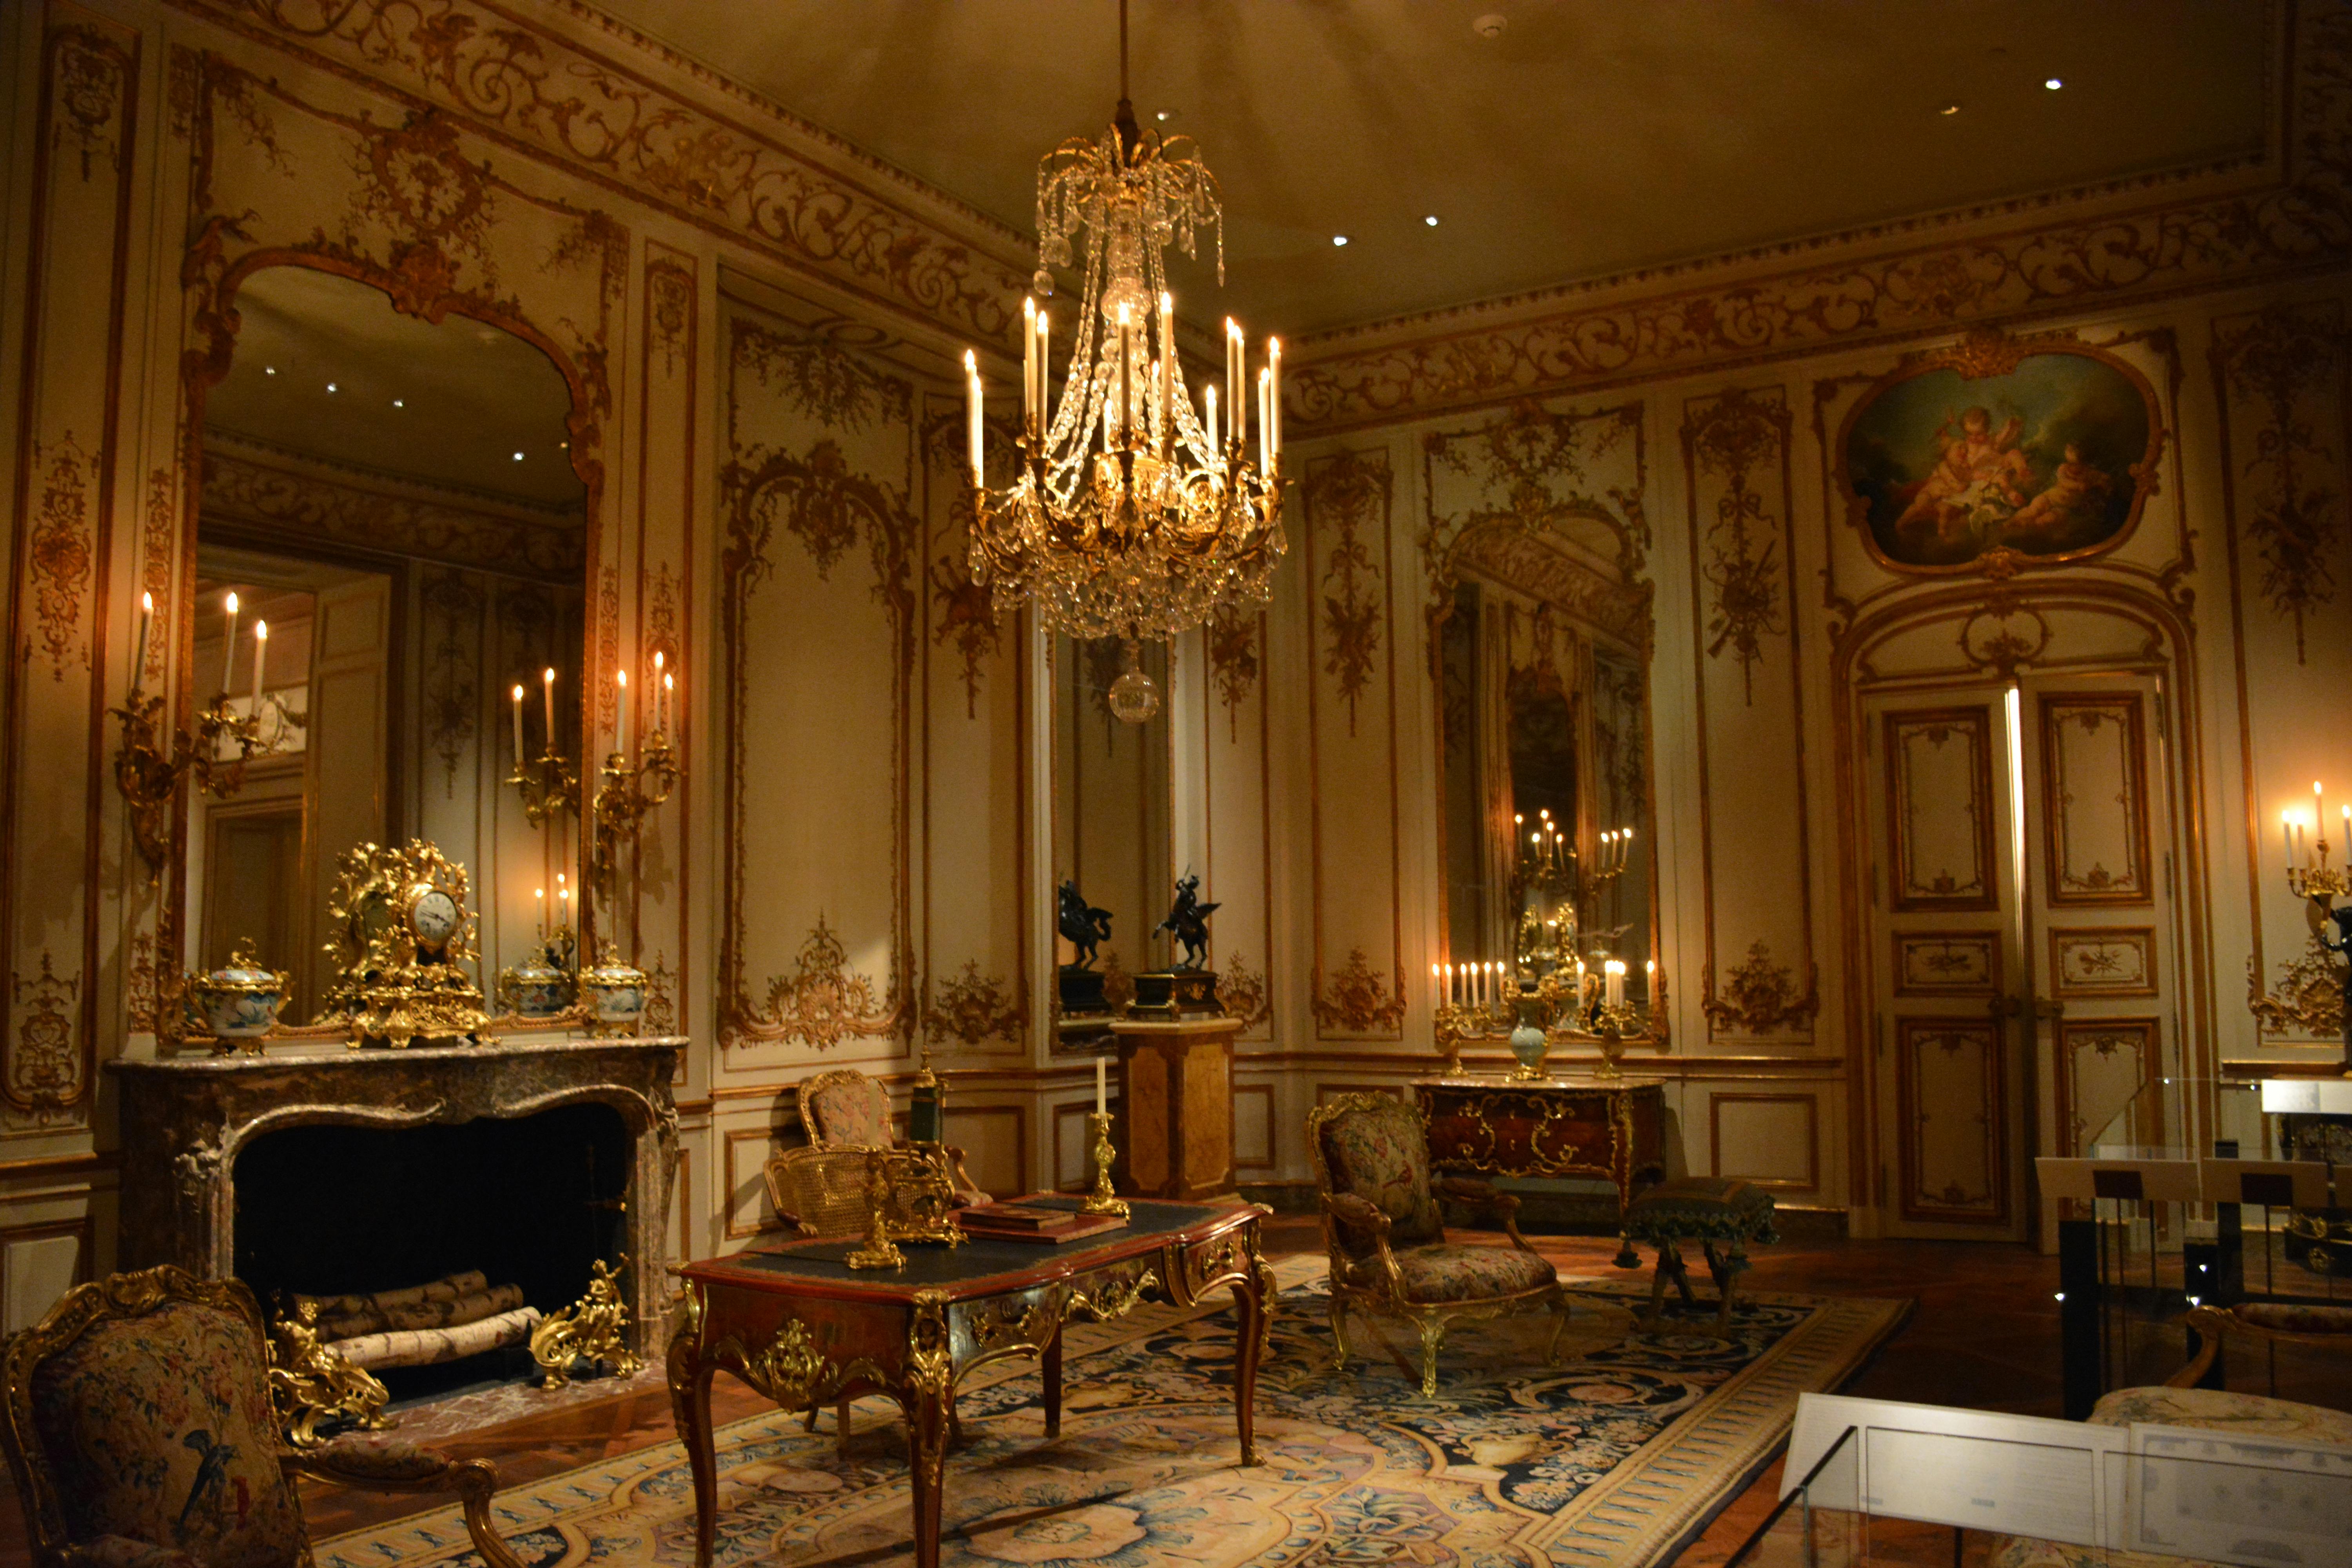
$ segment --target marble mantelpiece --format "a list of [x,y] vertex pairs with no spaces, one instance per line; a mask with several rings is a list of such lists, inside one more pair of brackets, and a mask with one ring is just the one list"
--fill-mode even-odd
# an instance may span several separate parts
[[239,1152],[257,1136],[299,1125],[340,1124],[385,1129],[522,1117],[562,1106],[593,1102],[614,1107],[626,1127],[631,1152],[626,1217],[631,1310],[640,1354],[656,1355],[667,1339],[668,1215],[677,1166],[677,1115],[670,1089],[684,1038],[495,1038],[482,1045],[116,1060],[108,1064],[121,1090],[121,1266],[127,1270],[170,1261],[210,1279],[234,1272],[234,1174]]

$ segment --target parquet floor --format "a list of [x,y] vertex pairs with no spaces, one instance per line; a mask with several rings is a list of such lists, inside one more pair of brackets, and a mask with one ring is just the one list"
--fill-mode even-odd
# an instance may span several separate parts
[[[1846,1391],[1858,1394],[2047,1415],[2062,1413],[2055,1261],[2022,1247],[1968,1243],[1840,1240],[1790,1243],[1759,1250],[1742,1288],[1831,1295],[1910,1298],[1916,1304],[1908,1323]],[[508,1485],[520,1484],[673,1437],[667,1397],[656,1383],[432,1443],[455,1456],[491,1458]],[[406,1516],[436,1506],[430,1499],[380,1497],[306,1482],[305,1504],[315,1538]],[[1681,1561],[1688,1568],[1722,1564],[1772,1508],[1780,1482],[1777,1464],[1735,1501]],[[2352,1364],[2281,1356],[2276,1373],[2281,1395],[2352,1410]],[[1566,1273],[1608,1274],[1616,1242],[1600,1237],[1531,1237]],[[2179,1342],[2150,1325],[2135,1333],[2137,1381],[2158,1382],[2179,1361]],[[1268,1222],[1266,1241],[1275,1255],[1320,1249],[1313,1219],[1286,1217]],[[13,1492],[0,1507],[0,1568],[27,1568],[30,1559]],[[760,1397],[730,1377],[713,1387],[714,1415],[721,1423],[760,1412]],[[2265,1367],[2233,1366],[2232,1386],[2266,1392]]]

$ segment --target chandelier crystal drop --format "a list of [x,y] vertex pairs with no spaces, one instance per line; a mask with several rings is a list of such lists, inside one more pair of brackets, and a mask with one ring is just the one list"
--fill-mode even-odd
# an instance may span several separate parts
[[[1023,391],[1015,472],[1009,485],[991,489],[984,470],[983,388],[975,353],[966,351],[968,447],[974,501],[970,562],[974,581],[991,587],[999,614],[1024,602],[1035,605],[1047,627],[1083,641],[1115,636],[1126,642],[1125,669],[1109,694],[1114,713],[1134,723],[1157,711],[1160,696],[1139,665],[1139,640],[1174,637],[1225,606],[1266,603],[1273,567],[1286,547],[1279,516],[1280,341],[1272,338],[1254,375],[1241,327],[1226,320],[1222,382],[1204,380],[1198,413],[1177,353],[1174,301],[1165,281],[1164,251],[1176,245],[1192,257],[1198,230],[1214,229],[1223,283],[1222,216],[1216,182],[1187,139],[1139,130],[1126,89],[1126,8],[1121,3],[1121,94],[1112,128],[1100,139],[1072,138],[1042,159],[1037,190],[1041,267],[1024,310]],[[1083,284],[1073,343],[1057,405],[1049,395],[1051,266],[1071,264],[1075,238]]]

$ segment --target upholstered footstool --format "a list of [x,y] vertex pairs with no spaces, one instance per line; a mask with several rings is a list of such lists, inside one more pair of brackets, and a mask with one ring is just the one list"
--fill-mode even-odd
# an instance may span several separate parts
[[1664,1183],[1644,1192],[1625,1209],[1622,1249],[1615,1260],[1620,1268],[1638,1268],[1637,1242],[1654,1247],[1656,1261],[1648,1311],[1638,1322],[1643,1332],[1658,1330],[1665,1290],[1671,1281],[1686,1309],[1697,1306],[1680,1249],[1684,1242],[1699,1243],[1719,1297],[1716,1333],[1729,1338],[1737,1274],[1750,1266],[1745,1253],[1748,1244],[1769,1245],[1777,1241],[1772,1195],[1742,1180],[1719,1177],[1689,1177]]

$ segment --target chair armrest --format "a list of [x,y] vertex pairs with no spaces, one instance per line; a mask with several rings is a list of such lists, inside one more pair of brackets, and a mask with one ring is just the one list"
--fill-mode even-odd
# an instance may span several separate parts
[[1433,1183],[1433,1190],[1439,1197],[1478,1208],[1489,1209],[1500,1215],[1505,1233],[1515,1247],[1532,1254],[1534,1250],[1517,1229],[1516,1215],[1522,1202],[1517,1195],[1503,1192],[1490,1182],[1474,1177],[1449,1174],[1436,1177]]
[[1385,1246],[1392,1223],[1385,1212],[1369,1201],[1353,1194],[1325,1194],[1321,1201],[1327,1213],[1343,1223],[1369,1231],[1377,1241]]
[[2231,1322],[2228,1312],[2209,1305],[2200,1305],[2190,1310],[2184,1319],[2185,1328],[2200,1338],[2198,1353],[2180,1370],[2166,1380],[2164,1386],[2179,1388],[2193,1387],[2206,1375],[2221,1350],[2225,1334]]
[[522,1568],[521,1563],[491,1528],[488,1508],[499,1481],[494,1463],[479,1458],[459,1460],[406,1441],[373,1436],[347,1436],[306,1451],[283,1451],[279,1456],[281,1466],[289,1475],[301,1474],[362,1489],[397,1493],[454,1492],[461,1498],[464,1521],[474,1545],[489,1568]]
[[184,1552],[119,1535],[104,1535],[68,1544],[53,1559],[61,1568],[201,1568],[196,1560]]

